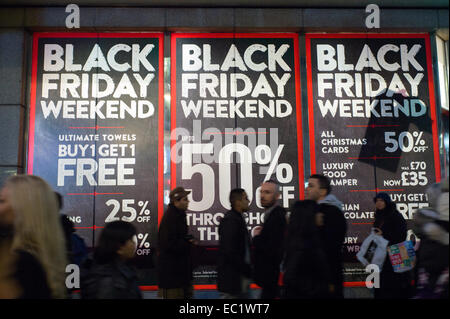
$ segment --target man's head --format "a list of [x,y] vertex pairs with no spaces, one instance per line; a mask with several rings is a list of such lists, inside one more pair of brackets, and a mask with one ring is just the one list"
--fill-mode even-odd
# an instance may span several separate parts
[[231,191],[229,197],[231,208],[236,211],[241,213],[245,212],[249,210],[249,200],[247,195],[244,189],[240,188],[236,188]]
[[331,191],[331,187],[329,179],[323,175],[319,174],[313,174],[308,180],[308,185],[306,189],[305,196],[306,194],[305,199],[309,200],[313,200],[317,202],[325,198]]
[[170,200],[170,203],[180,210],[185,211],[188,209],[189,199],[188,201],[187,195],[191,193],[190,191],[186,191],[183,187],[177,187],[171,191],[169,196]]
[[279,186],[276,182],[272,180],[269,180],[264,182],[261,186],[260,191],[261,201],[261,205],[265,208],[269,208],[275,205],[278,200],[280,197],[280,193]]

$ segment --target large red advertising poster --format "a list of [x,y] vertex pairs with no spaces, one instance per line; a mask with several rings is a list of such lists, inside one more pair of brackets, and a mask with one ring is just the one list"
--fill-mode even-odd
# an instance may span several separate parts
[[[205,34],[172,34],[171,52],[171,187],[182,186],[191,191],[187,220],[192,234],[199,239],[206,252],[203,256],[204,261],[215,259],[207,257],[208,253],[212,254],[218,243],[218,226],[224,213],[230,209],[229,194],[232,189],[239,187],[245,189],[251,202],[249,211],[245,216],[249,230],[263,223],[263,211],[259,197],[259,188],[262,181],[270,179],[278,181],[281,187],[280,204],[287,208],[296,200],[303,198],[304,191],[302,129],[300,95],[298,35],[287,33],[259,34],[222,33],[218,34],[211,33]],[[214,262],[210,262],[212,268],[198,268],[193,275],[203,282],[215,282]]]
[[132,222],[138,230],[138,253],[144,267],[151,267],[151,258],[156,240],[159,215],[163,214],[163,36],[159,33],[34,33],[33,45],[28,160],[28,173],[40,176],[64,197],[64,212],[73,220],[78,233],[84,238],[88,246],[94,246],[101,229],[106,223],[118,220]]
[[[356,262],[355,256],[361,243],[370,232],[375,210],[373,199],[377,192],[387,192],[409,224],[415,210],[428,205],[425,191],[427,186],[440,180],[440,168],[431,54],[429,36],[425,34],[306,34],[306,45],[311,171],[324,174],[331,179],[334,194],[343,202],[343,211],[347,220],[348,229],[345,250],[348,261]],[[346,269],[348,275],[362,274],[363,270]],[[349,276],[347,280],[355,280],[355,276]]]

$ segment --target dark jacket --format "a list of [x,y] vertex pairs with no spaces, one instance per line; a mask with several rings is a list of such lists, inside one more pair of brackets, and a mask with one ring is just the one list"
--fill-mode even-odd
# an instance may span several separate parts
[[[417,276],[416,281],[416,298],[435,299],[448,299],[449,295],[448,273],[449,263],[449,246],[430,239],[426,237],[421,239],[419,251],[417,253],[417,259],[418,261],[416,267]],[[442,281],[443,278],[447,278],[446,280]]]
[[88,250],[86,245],[83,239],[78,235],[74,233],[71,236],[72,246],[71,257],[71,261],[77,265],[81,265],[88,256]]
[[330,282],[330,271],[327,263],[326,256],[319,235],[319,230],[315,222],[315,217],[320,206],[314,201],[298,201],[293,205],[291,215],[289,220],[285,259],[284,263],[285,267],[285,272],[283,282],[285,289],[285,298],[289,299],[306,298],[325,298],[328,292],[328,286]]
[[[375,298],[387,299],[396,298],[408,298],[411,292],[410,281],[412,278],[410,272],[400,273],[395,273],[394,271],[388,253],[383,265],[380,276],[380,288],[375,289]],[[407,225],[405,220],[401,214],[397,210],[394,203],[388,203],[383,210],[376,210],[375,215],[375,219],[373,227],[381,229],[382,233],[382,237],[389,241],[388,246],[400,243],[407,239]]]
[[270,212],[268,219],[264,221],[263,228],[260,235],[253,237],[254,253],[254,275],[255,283],[261,287],[274,285],[278,282],[280,270],[280,265],[283,258],[286,232],[286,211],[283,207],[277,206]]
[[31,254],[22,250],[17,251],[18,258],[16,264],[16,269],[15,278],[18,282],[22,290],[22,294],[18,299],[48,299],[52,298],[50,289],[48,285],[45,271],[40,262]]
[[218,275],[217,280],[218,290],[225,293],[234,294],[240,294],[242,289],[241,281],[242,277],[251,278],[251,264],[246,262],[246,251],[248,248],[248,257],[250,257],[250,239],[246,223],[241,213],[231,210],[226,213],[222,219],[219,226],[219,242],[218,265]]
[[330,295],[331,298],[343,298],[343,268],[342,264],[343,260],[343,255],[342,251],[347,229],[346,219],[341,209],[341,203],[335,196],[330,194],[324,200],[319,203],[319,212],[324,213],[324,225],[320,229],[320,235],[327,261],[331,274],[331,282],[334,286],[335,292]]
[[[13,260],[10,278],[11,279],[15,280],[20,290],[20,295],[16,296],[19,299],[48,299],[52,298],[51,291],[47,281],[47,277],[46,272],[41,263],[33,254],[20,249],[11,254],[11,247],[14,233],[12,227],[4,226],[0,225],[0,257]],[[0,281],[6,278],[1,277]],[[1,254],[6,252],[6,255]]]
[[192,278],[192,267],[190,255],[191,244],[187,241],[188,229],[186,219],[186,213],[176,208],[173,204],[169,204],[168,208],[165,213],[161,221],[158,234],[158,260],[157,264],[158,274],[158,283],[160,288],[180,288],[189,286]]
[[137,281],[137,276],[134,269],[123,262],[118,261],[106,264],[97,264],[89,259],[82,265],[81,276],[81,295],[82,299],[143,299]]

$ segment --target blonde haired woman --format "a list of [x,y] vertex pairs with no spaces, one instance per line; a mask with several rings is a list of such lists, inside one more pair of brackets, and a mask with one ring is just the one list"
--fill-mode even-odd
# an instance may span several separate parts
[[[13,232],[9,260],[14,260],[14,266],[8,277],[4,275],[0,280],[0,290],[9,292],[9,298],[65,298],[67,293],[65,285],[65,269],[67,262],[65,247],[65,240],[60,222],[57,199],[52,189],[42,178],[31,175],[16,175],[8,178],[0,192],[0,223],[4,224],[13,221]],[[3,274],[8,273],[3,270]]]

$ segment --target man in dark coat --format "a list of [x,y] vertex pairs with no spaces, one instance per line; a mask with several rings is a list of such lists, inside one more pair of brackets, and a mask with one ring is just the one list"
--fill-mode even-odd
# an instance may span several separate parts
[[285,209],[277,204],[280,197],[279,186],[273,181],[270,180],[263,183],[260,190],[261,198],[261,204],[265,209],[263,226],[256,227],[253,231],[254,259],[255,274],[254,277],[256,284],[262,287],[261,299],[274,299],[279,297],[279,288],[278,283],[280,271],[280,265],[282,261],[284,253],[286,226],[286,213]]
[[186,219],[186,212],[189,202],[187,196],[190,192],[181,187],[178,187],[170,192],[170,203],[161,221],[158,236],[158,266],[159,296],[165,299],[184,299],[192,297],[192,267],[190,255],[191,244],[197,244],[197,242],[193,237],[188,235],[188,229]]
[[319,204],[311,200],[305,200],[303,201],[298,201],[291,207],[291,214],[289,218],[288,231],[284,264],[285,273],[283,278],[284,294],[284,298],[289,299],[311,299],[315,298],[320,299],[328,297],[330,278],[330,270],[327,263],[326,257],[319,234],[319,229],[316,223],[316,215],[319,211]]
[[305,194],[306,199],[316,201],[319,205],[319,211],[316,222],[318,226],[323,247],[326,255],[327,263],[331,272],[331,281],[329,289],[329,298],[343,298],[343,283],[342,254],[342,248],[345,238],[347,229],[346,220],[342,210],[342,204],[335,196],[331,194],[331,186],[328,178],[320,174],[314,174],[309,179]]
[[219,247],[218,270],[218,277],[217,279],[218,289],[222,294],[222,298],[227,299],[237,299],[248,298],[248,293],[251,274],[250,241],[247,226],[242,214],[248,210],[249,206],[249,201],[244,189],[237,188],[230,192],[230,198],[231,210],[226,213],[222,219],[219,226]]

